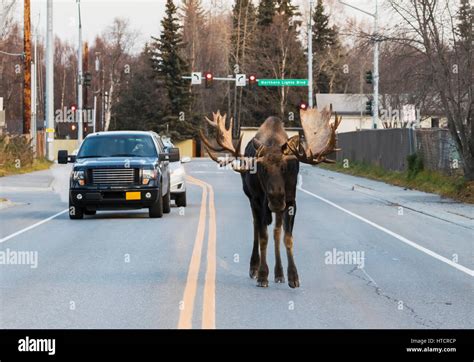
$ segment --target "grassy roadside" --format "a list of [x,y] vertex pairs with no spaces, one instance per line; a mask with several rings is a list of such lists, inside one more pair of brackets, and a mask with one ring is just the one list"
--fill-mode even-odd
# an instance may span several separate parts
[[385,182],[394,185],[426,192],[434,193],[460,201],[474,204],[474,181],[466,182],[462,176],[447,176],[438,172],[433,171],[421,170],[415,175],[410,177],[408,172],[387,171],[378,166],[361,163],[357,163],[351,162],[349,168],[344,168],[342,162],[334,164],[320,164],[322,168],[338,172]]
[[32,164],[27,166],[23,167],[16,168],[14,164],[7,166],[4,165],[0,166],[0,177],[11,175],[28,173],[30,172],[43,170],[51,168],[52,162],[44,158],[34,160]]

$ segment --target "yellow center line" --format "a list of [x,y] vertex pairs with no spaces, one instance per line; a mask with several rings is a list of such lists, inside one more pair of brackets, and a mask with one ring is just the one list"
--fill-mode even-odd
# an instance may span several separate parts
[[207,189],[206,186],[189,177],[188,177],[191,183],[198,185],[202,188],[201,206],[198,226],[195,239],[191,260],[189,265],[187,279],[182,302],[178,325],[177,329],[188,329],[192,328],[192,319],[196,293],[201,258],[202,248],[205,230],[206,210]]
[[197,289],[203,243],[205,231],[207,209],[206,204],[207,195],[209,192],[209,216],[207,253],[206,262],[207,260],[203,297],[202,328],[207,329],[215,329],[215,291],[216,269],[216,217],[214,201],[214,191],[211,185],[203,181],[193,177],[187,176],[189,182],[202,188],[201,208],[198,227],[192,255],[188,270],[188,274],[183,299],[183,308],[180,313],[178,329],[188,329],[192,328],[192,322]]
[[209,225],[208,238],[207,261],[207,266],[203,298],[203,303],[202,326],[203,329],[215,329],[215,291],[216,269],[216,218],[214,202],[214,192],[211,185],[207,184],[209,191]]

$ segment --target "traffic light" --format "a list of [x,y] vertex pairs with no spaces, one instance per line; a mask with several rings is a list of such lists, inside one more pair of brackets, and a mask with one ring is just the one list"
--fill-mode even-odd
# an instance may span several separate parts
[[365,77],[367,85],[368,84],[373,84],[373,76],[372,71],[367,71]]
[[75,113],[77,109],[77,105],[76,104],[72,104],[71,106],[71,110],[74,114]]
[[205,88],[212,88],[213,84],[213,74],[210,72],[206,72],[205,75]]
[[92,78],[92,74],[88,72],[86,72],[85,74],[84,72],[83,83],[84,81],[84,86],[89,87],[91,84]]
[[366,102],[365,113],[367,115],[371,115],[372,117],[373,113],[372,106],[372,101],[373,103],[372,99],[371,99]]
[[299,105],[300,110],[307,110],[308,108],[308,104],[306,102],[302,101],[301,101]]
[[257,79],[256,75],[253,75],[253,74],[249,76],[249,88],[251,89],[255,89],[257,83]]

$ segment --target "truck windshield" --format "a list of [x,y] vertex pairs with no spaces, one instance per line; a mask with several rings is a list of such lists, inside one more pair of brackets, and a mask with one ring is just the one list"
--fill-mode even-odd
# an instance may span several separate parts
[[110,157],[157,157],[156,149],[151,136],[145,135],[105,135],[86,138],[78,153],[77,158]]

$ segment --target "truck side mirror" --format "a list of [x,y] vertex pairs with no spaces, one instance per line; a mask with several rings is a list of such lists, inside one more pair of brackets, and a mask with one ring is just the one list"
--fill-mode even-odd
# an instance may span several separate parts
[[169,151],[169,161],[172,162],[176,162],[180,161],[180,152],[179,148],[170,148]]
[[62,164],[73,163],[76,161],[76,156],[74,155],[68,155],[68,151],[66,150],[59,150],[58,153],[58,164]]
[[67,164],[68,162],[68,151],[66,150],[59,150],[58,153],[58,164]]

